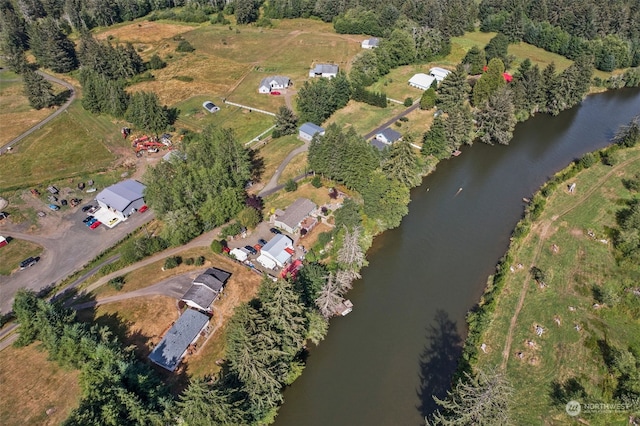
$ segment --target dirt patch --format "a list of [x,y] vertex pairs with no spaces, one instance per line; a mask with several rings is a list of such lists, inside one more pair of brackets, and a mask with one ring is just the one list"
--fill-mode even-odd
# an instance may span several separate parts
[[0,424],[7,426],[32,425],[58,425],[67,417],[72,409],[77,406],[80,395],[80,389],[78,383],[79,371],[62,369],[58,364],[47,360],[47,353],[39,349],[37,343],[24,348],[9,347],[0,352],[0,382],[4,390],[0,407]]
[[317,241],[320,234],[324,232],[329,232],[334,228],[326,223],[320,223],[314,227],[311,232],[306,235],[298,240],[298,244],[302,245],[307,249],[309,249],[315,245]]
[[582,237],[584,234],[582,230],[580,229],[574,228],[570,230],[570,235],[574,236],[575,237]]
[[185,25],[171,24],[156,22],[145,21],[141,22],[135,23],[111,29],[97,35],[96,36],[97,39],[106,39],[111,36],[117,41],[123,41],[141,43],[154,43],[193,30],[193,28]]

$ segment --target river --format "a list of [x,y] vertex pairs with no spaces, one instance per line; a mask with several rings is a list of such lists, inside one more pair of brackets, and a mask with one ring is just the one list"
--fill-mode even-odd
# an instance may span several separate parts
[[[530,197],[548,177],[585,153],[604,147],[620,125],[628,123],[633,116],[640,114],[640,89],[626,89],[590,96],[580,105],[555,117],[540,115],[516,126],[514,137],[509,146],[488,146],[480,143],[464,148],[461,156],[442,162],[434,173],[424,179],[422,186],[412,191],[409,212],[399,228],[387,232],[376,238],[367,256],[369,263],[348,296],[354,303],[354,311],[346,317],[332,319],[327,340],[310,350],[307,366],[301,377],[284,393],[285,401],[276,420],[276,426],[329,426],[422,425],[424,415],[435,409],[431,394],[441,395],[446,391],[466,333],[465,314],[479,300],[488,277],[507,248],[510,234],[523,212],[522,197]],[[501,347],[503,342],[486,342]]]

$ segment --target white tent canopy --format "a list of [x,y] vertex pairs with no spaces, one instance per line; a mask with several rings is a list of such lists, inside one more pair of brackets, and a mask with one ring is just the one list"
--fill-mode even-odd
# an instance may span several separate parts
[[271,269],[275,269],[276,265],[277,266],[275,261],[269,257],[266,256],[262,254],[257,258],[257,260],[260,264],[266,268]]
[[230,251],[230,254],[236,258],[238,260],[244,262],[248,257],[247,253],[244,251],[238,248],[235,248]]

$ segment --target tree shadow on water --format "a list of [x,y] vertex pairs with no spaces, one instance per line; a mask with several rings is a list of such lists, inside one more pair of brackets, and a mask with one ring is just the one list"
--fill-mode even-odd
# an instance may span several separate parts
[[417,391],[420,401],[419,410],[423,417],[428,416],[438,408],[432,396],[444,398],[451,385],[451,381],[462,352],[462,338],[458,333],[456,323],[451,320],[446,312],[438,309],[434,318],[434,323],[428,326],[426,333],[426,343],[420,358],[420,387]]

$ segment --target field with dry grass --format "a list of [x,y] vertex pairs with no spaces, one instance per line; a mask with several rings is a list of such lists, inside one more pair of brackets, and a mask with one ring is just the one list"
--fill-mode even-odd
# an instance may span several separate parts
[[307,162],[308,152],[302,152],[304,153],[297,154],[285,167],[278,181],[278,184],[282,184],[287,182],[287,181],[307,172],[308,168],[308,160]]
[[264,201],[264,212],[268,213],[273,212],[277,209],[284,209],[291,204],[297,199],[301,197],[310,199],[312,201],[317,205],[322,205],[330,202],[329,189],[325,187],[316,188],[312,186],[309,179],[305,179],[299,183],[299,186],[297,190],[292,192],[285,192],[281,191],[267,197]]
[[57,425],[67,418],[71,410],[77,406],[80,396],[80,390],[78,382],[79,374],[78,370],[68,370],[64,369],[54,362],[48,361],[46,351],[41,351],[36,343],[23,348],[9,347],[0,352],[0,382],[2,389],[2,401],[0,405],[0,424],[5,426],[42,425]]
[[[42,253],[43,247],[30,241],[13,239],[7,246],[0,248],[0,275],[8,275],[19,266],[20,262],[26,258],[31,256],[35,257]],[[6,235],[4,236],[8,238],[10,236]]]
[[45,108],[40,110],[36,110],[31,107],[27,98],[24,94],[24,89],[22,81],[16,81],[12,78],[7,81],[7,79],[0,79],[0,122],[2,122],[2,132],[0,132],[0,146],[7,143],[27,130],[54,112],[56,108]]

